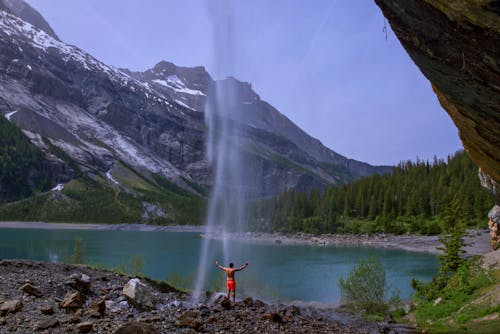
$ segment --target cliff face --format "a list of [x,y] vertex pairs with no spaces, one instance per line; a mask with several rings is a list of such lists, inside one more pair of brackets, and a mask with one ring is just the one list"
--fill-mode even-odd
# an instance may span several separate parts
[[495,197],[496,203],[500,203],[499,185],[500,179],[500,1],[479,0],[375,0],[390,23],[393,30],[410,56],[423,73],[431,82],[434,90],[442,106],[448,113],[457,127],[464,147],[470,156],[482,171],[482,178],[490,179],[489,190]]

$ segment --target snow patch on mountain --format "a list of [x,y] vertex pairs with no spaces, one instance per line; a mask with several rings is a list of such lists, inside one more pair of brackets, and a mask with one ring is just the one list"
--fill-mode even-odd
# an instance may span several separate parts
[[10,121],[12,116],[19,111],[15,110],[10,112],[9,111],[6,115],[5,113],[5,118]]
[[195,90],[187,88],[185,84],[182,81],[177,75],[171,75],[166,78],[166,80],[158,79],[153,79],[152,82],[171,89],[178,93],[181,93],[193,95],[198,95],[205,96],[205,94],[199,90]]

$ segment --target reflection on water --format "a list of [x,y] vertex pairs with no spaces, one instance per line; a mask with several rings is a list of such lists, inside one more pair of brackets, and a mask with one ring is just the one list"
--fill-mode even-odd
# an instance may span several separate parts
[[[327,303],[335,303],[339,301],[340,295],[337,284],[339,277],[345,276],[361,258],[373,255],[380,258],[387,273],[387,278],[390,284],[399,290],[402,298],[408,298],[412,293],[410,282],[412,278],[428,280],[439,271],[436,257],[432,255],[392,250],[366,248],[260,245],[238,242],[243,251],[230,260],[236,263],[250,262],[250,266],[244,271],[238,274],[238,290],[251,296],[266,299],[317,301]],[[144,260],[144,274],[156,279],[175,277],[192,286],[200,252],[201,240],[199,233],[75,230],[0,229],[0,258],[20,258],[54,262],[61,262],[72,253],[75,238],[82,239],[84,247],[84,258],[87,263],[98,263],[110,267],[118,267],[122,263],[128,263],[133,256],[140,255]],[[205,288],[216,288],[223,290],[224,277],[213,265],[208,272]],[[212,263],[223,255],[222,244],[214,241],[213,259],[208,260]]]

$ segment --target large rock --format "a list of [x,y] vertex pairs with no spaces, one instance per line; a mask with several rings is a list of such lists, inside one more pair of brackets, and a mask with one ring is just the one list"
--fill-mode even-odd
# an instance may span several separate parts
[[489,220],[488,225],[490,232],[490,243],[492,250],[496,250],[500,248],[500,206],[496,205],[495,205],[493,209],[491,209],[488,215]]
[[77,291],[72,293],[68,293],[60,304],[60,307],[66,309],[75,309],[82,308],[84,305],[86,301],[86,296],[78,291]]
[[135,278],[128,281],[123,288],[123,294],[132,305],[141,310],[149,310],[154,309],[155,305],[155,300],[151,288],[141,282],[139,278]]
[[498,184],[500,179],[500,25],[498,1],[482,0],[469,1],[459,0],[375,0],[390,23],[393,30],[412,59],[429,80],[442,106],[448,113],[459,130],[459,134],[465,149],[477,165]]

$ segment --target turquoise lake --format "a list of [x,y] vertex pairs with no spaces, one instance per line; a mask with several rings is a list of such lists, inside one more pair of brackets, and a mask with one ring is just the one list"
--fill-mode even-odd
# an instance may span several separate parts
[[[390,287],[398,290],[401,298],[409,298],[412,293],[410,283],[412,278],[428,280],[438,273],[438,262],[436,256],[422,253],[360,247],[330,247],[267,245],[237,242],[238,255],[231,259],[238,266],[248,261],[250,264],[248,268],[237,274],[237,292],[243,292],[255,298],[288,301],[296,300],[321,302],[331,304],[339,303],[340,297],[338,283],[339,277],[345,277],[361,257],[377,256],[384,266]],[[193,282],[198,266],[198,261],[202,240],[199,233],[185,232],[147,232],[131,231],[14,229],[2,228],[0,232],[0,259],[27,259],[56,262],[62,262],[72,253],[75,238],[83,241],[85,262],[103,264],[107,267],[118,267],[122,263],[129,263],[130,259],[138,255],[142,257],[144,263],[143,274],[156,279],[167,279],[175,276],[181,277],[184,282]],[[222,261],[222,242],[212,241],[209,259],[210,267],[208,286],[223,286],[224,278],[213,264],[216,260]]]

